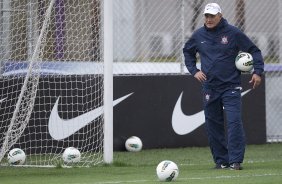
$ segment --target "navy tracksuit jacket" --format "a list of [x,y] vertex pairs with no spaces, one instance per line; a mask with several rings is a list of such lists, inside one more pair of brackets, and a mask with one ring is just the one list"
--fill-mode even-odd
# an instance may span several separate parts
[[[248,52],[252,54],[254,62],[254,73],[261,75],[264,70],[264,64],[261,52],[253,42],[242,32],[237,28],[231,25],[223,18],[215,28],[211,29],[204,26],[195,31],[183,48],[183,52],[185,59],[185,64],[189,72],[194,76],[199,70],[196,66],[196,53],[199,53],[201,62],[201,69],[208,79],[203,84],[203,99],[207,132],[211,150],[215,163],[219,164],[226,163],[242,163],[244,158],[245,146],[245,139],[241,116],[241,98],[240,87],[241,81],[240,77],[241,73],[235,66],[235,59],[239,52],[239,51]],[[227,137],[225,135],[223,107],[226,115],[227,129]]]

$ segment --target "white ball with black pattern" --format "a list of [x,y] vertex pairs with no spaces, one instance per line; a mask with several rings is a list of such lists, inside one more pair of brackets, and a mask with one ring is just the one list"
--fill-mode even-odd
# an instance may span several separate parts
[[10,150],[7,157],[8,163],[11,165],[22,165],[24,164],[26,159],[26,155],[24,151],[22,149],[18,148],[13,148],[15,149]]
[[163,160],[165,161],[160,162],[157,167],[156,170],[157,175],[159,180],[168,182],[176,180],[179,174],[179,170],[177,164],[172,161],[168,160]]
[[77,163],[79,162],[81,158],[81,154],[79,150],[73,147],[68,147],[68,149],[67,147],[63,153],[62,157],[64,161],[64,163],[69,164],[73,163]]
[[237,69],[243,72],[248,72],[252,70],[253,68],[253,58],[251,54],[246,52],[242,52],[238,54],[235,60],[235,64]]
[[143,144],[140,138],[136,136],[132,136],[128,138],[125,143],[125,147],[127,151],[134,152],[138,152],[142,150]]

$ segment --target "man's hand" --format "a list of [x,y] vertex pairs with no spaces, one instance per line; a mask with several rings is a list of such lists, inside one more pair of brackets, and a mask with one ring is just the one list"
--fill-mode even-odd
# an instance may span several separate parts
[[251,80],[250,79],[249,83],[253,83],[253,89],[257,88],[260,84],[261,82],[261,77],[259,75],[255,74],[253,74]]
[[202,82],[206,81],[206,76],[202,71],[198,71],[194,76],[198,81]]

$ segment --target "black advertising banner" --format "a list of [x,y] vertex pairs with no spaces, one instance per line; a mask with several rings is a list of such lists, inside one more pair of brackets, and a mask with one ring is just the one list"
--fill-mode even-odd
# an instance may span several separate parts
[[[144,149],[149,148],[166,148],[194,146],[208,146],[207,138],[204,126],[204,116],[200,83],[191,76],[185,75],[161,75],[157,76],[125,76],[115,77],[114,84],[114,99],[127,94],[134,93],[126,100],[114,108],[114,150],[124,150],[124,143],[128,137],[134,135],[140,137],[143,142]],[[265,98],[265,90],[264,83],[258,88],[254,90],[249,90],[253,87],[248,83],[252,75],[242,75],[242,85],[243,121],[246,134],[247,144],[260,144],[266,142]]]
[[[125,150],[124,144],[127,138],[134,135],[140,137],[143,143],[143,149],[158,148],[170,148],[194,146],[208,146],[204,125],[204,116],[202,102],[201,88],[200,83],[191,76],[185,75],[137,75],[135,76],[114,76],[114,150]],[[95,124],[101,113],[97,111],[102,104],[98,104],[92,95],[95,90],[95,96],[100,96],[103,91],[96,91],[99,87],[94,85],[100,80],[99,84],[103,86],[102,77],[95,75],[82,75],[80,76],[69,76],[48,78],[43,76],[40,80],[44,83],[39,83],[37,96],[34,108],[28,130],[28,136],[21,137],[20,142],[28,143],[32,149],[30,152],[59,152],[64,143],[63,139],[74,140],[73,146],[79,145],[80,136],[84,137],[93,132],[87,132],[91,124]],[[242,81],[243,121],[247,140],[247,144],[261,144],[266,142],[265,97],[265,90],[264,81],[258,89],[250,90],[252,86],[248,82],[252,75],[242,75]],[[2,91],[1,95],[1,99],[6,99],[1,105],[0,114],[8,121],[3,121],[0,127],[1,137],[7,131],[7,127],[16,103],[16,98],[19,94],[18,89],[10,87]],[[67,119],[69,121],[86,114],[91,120],[84,125],[69,127],[68,130],[72,129],[73,133],[55,130],[57,126]],[[6,86],[14,82],[5,80],[0,82],[2,86]],[[56,121],[49,121],[51,116],[56,117]],[[87,140],[95,144],[99,144],[94,140]],[[73,83],[74,80],[82,81]],[[91,113],[85,111],[90,109]]]

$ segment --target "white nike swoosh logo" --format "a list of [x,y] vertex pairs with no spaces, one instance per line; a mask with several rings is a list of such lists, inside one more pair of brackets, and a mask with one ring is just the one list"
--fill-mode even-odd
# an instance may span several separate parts
[[[180,135],[184,135],[189,133],[193,131],[197,128],[201,126],[205,121],[204,110],[201,111],[192,115],[185,115],[182,110],[181,105],[182,96],[183,92],[182,92],[179,97],[174,108],[172,116],[172,125],[174,132]],[[241,93],[241,96],[243,96],[252,90],[250,89]]]
[[[79,130],[90,123],[98,117],[103,114],[104,110],[103,106],[101,106],[88,112],[78,116],[74,118],[65,120],[60,118],[58,112],[58,105],[60,97],[59,96],[51,112],[49,119],[48,126],[49,132],[52,138],[56,140],[58,140],[65,139]],[[117,105],[119,103],[127,98],[134,93],[130,93],[130,94],[124,96],[118,99],[113,101],[113,106]]]

